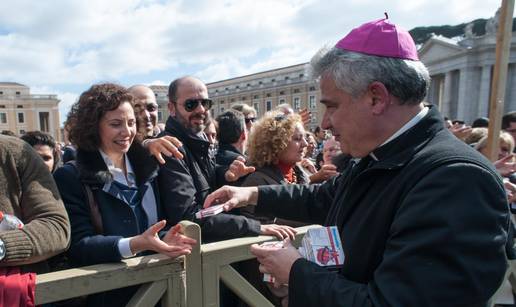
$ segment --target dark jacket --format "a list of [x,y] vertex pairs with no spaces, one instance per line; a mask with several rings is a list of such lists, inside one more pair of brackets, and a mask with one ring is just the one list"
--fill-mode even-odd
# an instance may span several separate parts
[[[73,264],[80,266],[119,261],[122,259],[118,247],[118,242],[121,238],[134,236],[142,233],[147,229],[140,229],[135,215],[129,205],[122,200],[102,190],[105,183],[112,180],[112,176],[107,167],[99,151],[90,152],[78,149],[76,165],[66,164],[54,173],[54,177],[71,221],[72,237],[68,255]],[[150,182],[155,193],[158,216],[158,220],[164,216],[160,211],[158,186],[155,180],[157,176],[157,161],[138,143],[134,142],[127,154],[135,174],[137,187]],[[88,297],[88,304],[92,306],[124,306],[135,292],[135,288],[126,288],[102,293]],[[90,185],[102,218],[103,230],[103,235],[97,234],[92,223],[90,210],[83,184]]]
[[[247,176],[241,185],[243,187],[270,185],[286,185],[288,184],[278,167],[270,165],[269,166],[259,167],[252,173]],[[249,206],[240,208],[240,214],[258,220],[264,224],[271,224],[273,223],[283,225],[288,225],[294,227],[300,227],[306,225],[306,223],[299,222],[285,219],[277,218],[273,215],[269,214],[262,215],[258,215],[255,213],[254,206]],[[299,178],[298,182],[302,183],[306,183],[310,180],[305,177],[302,171],[296,166],[294,168],[297,178]]]
[[216,166],[214,157],[209,155],[209,142],[188,132],[174,117],[168,117],[164,134],[174,136],[182,142],[183,146],[179,148],[184,157],[184,159],[166,158],[166,163],[160,167],[159,180],[162,201],[168,222],[173,225],[182,220],[188,220],[196,222],[201,226],[203,239],[207,241],[228,239],[238,237],[260,235],[260,222],[240,216],[222,213],[217,215],[199,220],[195,218],[195,213],[201,209],[205,198],[214,189],[224,184],[224,173],[227,167],[220,167]]
[[219,165],[224,165],[229,166],[234,160],[240,156],[245,157],[239,150],[232,145],[230,144],[219,144],[219,145],[216,156],[216,163]]
[[446,129],[437,110],[431,108],[428,114],[417,124],[396,139],[373,151],[379,161],[372,163],[370,155],[361,161],[371,165],[353,178],[349,169],[321,186],[259,187],[259,202],[255,212],[271,212],[281,217],[339,226],[346,259],[343,268],[336,274],[303,259],[298,259],[292,266],[289,282],[289,302],[291,306],[484,306],[502,282],[507,265],[504,246],[507,239],[509,217],[506,197],[502,182],[489,161],[455,137]]

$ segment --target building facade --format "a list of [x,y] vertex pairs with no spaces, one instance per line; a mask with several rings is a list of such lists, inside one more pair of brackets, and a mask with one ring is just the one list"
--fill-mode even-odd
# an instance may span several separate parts
[[[312,130],[320,124],[323,112],[323,106],[319,104],[320,94],[318,83],[309,78],[306,71],[308,67],[307,63],[296,65],[267,71],[206,84],[207,85],[209,96],[214,103],[210,114],[215,117],[227,110],[234,104],[241,103],[245,103],[253,107],[257,110],[259,117],[281,104],[288,103],[296,112],[306,108],[312,115],[309,127]],[[162,123],[165,122],[169,114],[168,107],[168,86],[162,85],[151,85],[150,87],[155,93],[157,102],[159,106],[158,113],[158,122]]]
[[168,86],[164,85],[153,85],[149,86],[153,91],[155,95],[157,104],[158,104],[158,123],[165,123],[169,115],[168,106]]
[[[493,69],[496,58],[495,54],[496,44],[496,31],[492,29],[481,36],[475,36],[466,29],[466,35],[459,39],[454,40],[441,37],[432,37],[420,48],[419,53],[420,60],[426,65],[432,78],[431,86],[427,97],[427,101],[438,106],[442,114],[452,119],[460,119],[470,124],[476,118],[489,116],[489,102],[492,89]],[[516,38],[513,32],[510,53],[504,107],[504,113],[516,110]]]
[[0,82],[0,130],[9,130],[18,135],[23,135],[25,132],[37,130],[49,133],[58,141],[61,141],[60,120],[58,105],[60,101],[56,95],[32,95],[28,86],[13,82]]
[[309,127],[312,131],[316,126],[320,124],[323,112],[323,106],[319,104],[320,94],[318,83],[313,80],[309,77],[307,72],[308,64],[305,63],[262,72],[230,79],[215,82],[207,84],[209,96],[215,102],[211,113],[215,117],[227,110],[234,104],[239,103],[245,103],[253,107],[257,110],[259,117],[268,111],[272,110],[278,105],[286,103],[290,105],[296,112],[306,108],[312,115],[312,119]]

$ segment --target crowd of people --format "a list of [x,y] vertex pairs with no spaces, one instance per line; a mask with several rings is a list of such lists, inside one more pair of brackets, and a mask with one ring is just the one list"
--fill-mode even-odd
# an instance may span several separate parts
[[[512,256],[512,230],[508,203],[516,203],[516,164],[515,159],[516,111],[504,116],[498,159],[486,160],[487,122],[479,118],[472,127],[443,118],[436,108],[423,102],[430,80],[426,67],[420,61],[409,33],[384,19],[358,26],[333,48],[320,50],[311,61],[313,77],[320,79],[321,101],[325,108],[321,126],[307,132],[310,115],[306,110],[294,110],[288,105],[280,105],[260,117],[250,105],[238,104],[214,118],[209,115],[213,104],[204,82],[190,75],[171,81],[168,92],[170,115],[164,125],[158,123],[156,96],[149,87],[140,84],[128,88],[112,83],[95,84],[82,93],[68,114],[65,126],[71,144],[62,147],[48,134],[34,130],[20,137],[0,136],[0,179],[6,188],[0,194],[0,212],[17,217],[25,224],[21,228],[0,230],[0,267],[20,267],[22,272],[46,272],[52,269],[44,260],[61,258],[71,267],[118,261],[134,256],[159,253],[174,257],[189,254],[196,241],[183,235],[177,223],[186,219],[200,224],[203,243],[247,236],[272,235],[284,241],[284,248],[273,250],[254,245],[250,248],[259,261],[236,267],[277,306],[485,306],[503,282],[508,258]],[[331,271],[303,259],[290,242],[299,226],[310,224],[338,226],[347,260],[339,271]],[[131,287],[88,296],[89,306],[124,306],[137,288]],[[214,204],[223,204],[226,212],[200,219],[195,212]],[[256,273],[269,273],[276,278],[276,286],[264,285]],[[223,307],[242,303],[228,295],[221,295]]]

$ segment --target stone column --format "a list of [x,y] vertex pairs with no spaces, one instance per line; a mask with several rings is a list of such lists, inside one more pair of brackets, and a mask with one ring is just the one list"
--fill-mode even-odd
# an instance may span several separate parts
[[484,65],[482,68],[481,75],[479,92],[478,103],[477,117],[484,116],[485,118],[488,114],[489,106],[490,93],[491,83],[491,65]]
[[450,117],[451,116],[450,112],[450,108],[452,101],[452,71],[449,71],[445,73],[444,81],[443,98],[441,108],[441,114],[444,116]]
[[472,119],[472,111],[475,98],[471,97],[471,91],[468,87],[471,83],[471,68],[465,67],[460,69],[458,96],[457,115],[457,119],[461,119],[469,123],[475,118]]

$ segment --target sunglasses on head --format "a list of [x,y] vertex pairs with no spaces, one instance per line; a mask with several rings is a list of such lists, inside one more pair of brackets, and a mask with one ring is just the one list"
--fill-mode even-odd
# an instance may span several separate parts
[[185,110],[188,112],[192,112],[194,110],[198,107],[199,103],[207,110],[209,110],[212,106],[212,100],[210,99],[199,99],[189,98],[191,99],[186,99],[184,103]]
[[254,118],[245,118],[245,122],[248,123],[254,123],[256,120],[256,118],[252,117]]

